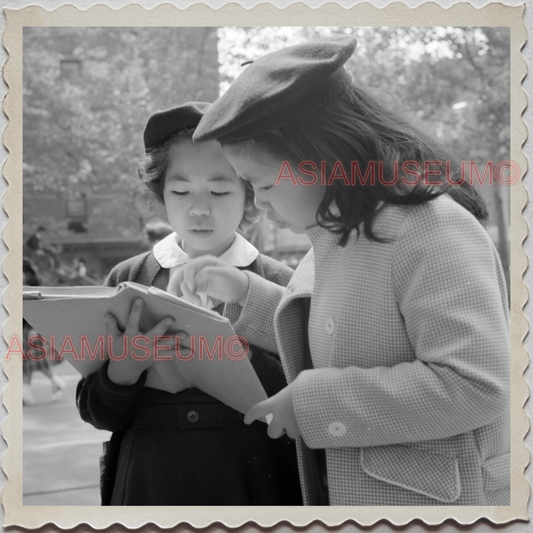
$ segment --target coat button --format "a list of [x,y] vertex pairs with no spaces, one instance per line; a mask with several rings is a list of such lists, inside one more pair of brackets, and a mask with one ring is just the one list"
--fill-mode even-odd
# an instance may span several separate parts
[[346,434],[347,430],[345,425],[339,422],[334,422],[329,425],[328,429],[331,435],[338,437],[340,437]]
[[334,331],[334,321],[331,317],[326,320],[326,324],[325,329],[326,327],[326,332],[330,335],[332,335]]
[[196,423],[199,419],[199,413],[195,410],[191,410],[187,413],[186,417],[187,419],[190,423]]

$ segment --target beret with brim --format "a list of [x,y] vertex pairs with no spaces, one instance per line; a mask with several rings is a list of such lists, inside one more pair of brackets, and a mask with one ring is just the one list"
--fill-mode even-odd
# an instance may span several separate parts
[[313,112],[316,106],[324,105],[350,78],[343,66],[355,50],[357,40],[350,36],[332,36],[289,47],[268,54],[254,61],[231,85],[225,94],[218,99],[204,115],[193,136],[194,141],[203,141],[215,139],[221,142],[238,142],[277,129]]
[[191,102],[166,110],[156,112],[149,117],[144,132],[144,145],[147,152],[161,146],[172,136],[185,129],[196,128],[204,114],[211,104],[203,102]]

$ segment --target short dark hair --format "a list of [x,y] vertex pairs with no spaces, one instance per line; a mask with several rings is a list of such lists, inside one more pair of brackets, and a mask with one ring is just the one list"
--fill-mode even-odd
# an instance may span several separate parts
[[[415,126],[353,82],[346,80],[344,90],[337,93],[335,98],[329,98],[324,106],[318,107],[314,113],[276,130],[245,141],[227,144],[232,148],[250,151],[253,157],[254,146],[293,161],[313,161],[320,169],[320,163],[325,161],[328,177],[337,161],[350,170],[352,161],[357,161],[363,173],[371,162],[382,162],[384,179],[392,181],[395,165],[414,160],[422,164],[426,161],[440,161],[442,168],[434,164],[431,170],[451,171],[451,182],[458,181],[459,165],[455,157],[438,142],[419,130]],[[465,181],[461,186],[446,184],[435,186],[429,185],[422,179],[420,185],[412,186],[399,182],[392,186],[377,179],[375,184],[356,182],[355,186],[347,186],[343,180],[336,179],[326,189],[326,193],[317,211],[317,222],[340,236],[339,243],[342,247],[347,243],[352,230],[363,231],[366,237],[375,241],[382,241],[373,231],[373,222],[382,204],[421,204],[446,193],[481,221],[489,217],[483,198]],[[332,213],[329,208],[334,200],[340,213]]]
[[[192,137],[194,132],[194,128],[190,129],[184,129],[173,135],[162,144],[156,148],[148,150],[144,158],[138,166],[138,176],[144,189],[153,200],[164,207],[164,198],[163,194],[165,183],[165,177],[168,165],[168,156],[171,147],[185,141],[193,142]],[[242,230],[257,221],[259,215],[259,211],[254,203],[255,197],[253,188],[249,182],[241,179],[245,192],[244,214],[238,228]]]

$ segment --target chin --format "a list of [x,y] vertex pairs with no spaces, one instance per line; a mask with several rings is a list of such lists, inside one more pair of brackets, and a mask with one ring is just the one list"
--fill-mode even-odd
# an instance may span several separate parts
[[305,234],[305,229],[303,228],[297,228],[290,226],[287,228],[292,232],[296,234]]

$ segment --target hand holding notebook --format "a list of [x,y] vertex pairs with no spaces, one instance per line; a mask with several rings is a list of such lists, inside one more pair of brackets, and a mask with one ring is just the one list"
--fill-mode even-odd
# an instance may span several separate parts
[[[151,355],[156,346],[157,339],[162,338],[175,322],[173,318],[169,317],[162,320],[147,332],[142,332],[138,329],[145,301],[139,298],[133,302],[125,330],[121,331],[114,316],[109,313],[105,315],[106,329],[106,339],[113,339],[113,342],[109,341],[104,347],[107,357],[111,351],[114,355],[126,352],[128,356],[119,360],[115,357],[111,357],[107,372],[109,379],[119,385],[126,386],[135,384],[143,372],[150,369],[157,361]],[[169,339],[171,343],[161,356],[173,358],[179,349],[183,353],[188,349],[181,346],[181,339],[188,338],[188,334],[179,332],[179,335],[174,335]],[[176,382],[176,387],[183,389],[187,388],[187,383],[180,385]],[[145,346],[140,346],[136,339],[140,340],[142,336]],[[175,345],[180,342],[180,346]]]
[[[153,350],[144,334],[127,341],[136,343],[137,350],[153,360],[148,372],[147,386],[174,393],[189,387],[197,387],[243,413],[254,404],[267,398],[264,390],[229,321],[215,312],[194,305],[154,287],[148,287],[132,282],[125,282],[116,287],[24,287],[24,317],[51,345],[84,376],[97,371],[108,357],[118,359],[132,355],[127,348],[116,354],[105,350],[107,341],[105,315],[114,316],[119,331],[125,331],[133,302],[140,297],[144,303],[137,330],[146,334],[168,317],[174,318],[174,322]],[[187,352],[174,339],[175,335],[185,331],[189,335]]]

